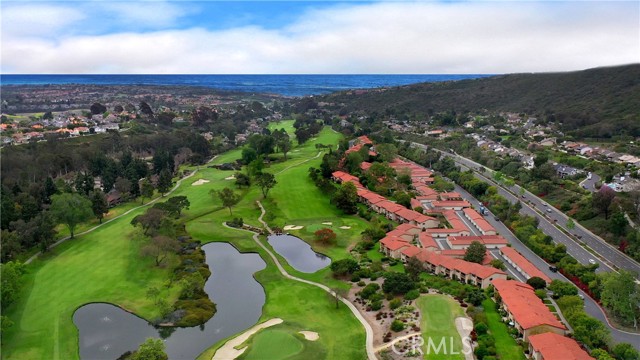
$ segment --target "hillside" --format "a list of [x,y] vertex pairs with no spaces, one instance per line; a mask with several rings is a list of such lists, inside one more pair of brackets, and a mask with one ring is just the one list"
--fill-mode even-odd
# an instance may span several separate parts
[[576,72],[502,75],[479,79],[467,80],[439,83],[424,83],[386,89],[385,91],[354,92],[350,91],[337,93],[321,97],[317,100],[342,104],[349,110],[365,110],[369,112],[376,111],[380,113],[391,110],[403,112],[414,112],[425,113],[452,110],[459,112],[480,110],[521,112],[549,116],[549,120],[561,122],[565,130],[575,135],[607,137],[622,133],[640,137],[640,64],[614,67],[590,69]]

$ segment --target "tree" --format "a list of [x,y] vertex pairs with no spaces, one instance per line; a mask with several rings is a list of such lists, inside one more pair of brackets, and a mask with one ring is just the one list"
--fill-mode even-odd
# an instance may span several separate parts
[[134,217],[131,222],[131,225],[135,226],[139,225],[142,227],[144,235],[152,235],[156,233],[160,228],[163,220],[167,215],[165,211],[157,208],[149,208],[144,214]]
[[405,265],[405,269],[406,273],[410,276],[413,281],[417,281],[418,280],[420,275],[424,270],[423,264],[420,260],[415,257],[410,257]]
[[133,360],[167,360],[168,356],[165,352],[165,345],[162,339],[147,338],[131,356],[130,359]]
[[80,223],[88,220],[92,215],[92,204],[90,200],[78,194],[63,193],[63,194],[52,196],[52,204],[50,208],[50,212],[57,221],[66,225],[70,232],[70,237],[73,238],[75,227]]
[[341,298],[345,298],[348,294],[348,290],[342,288],[334,287],[333,287],[329,293],[330,298],[335,302],[336,309],[340,308],[339,307],[340,302]]
[[328,228],[324,228],[314,232],[315,238],[316,241],[321,243],[325,245],[334,244],[337,236],[334,231]]
[[235,180],[235,182],[236,186],[241,187],[249,187],[251,184],[251,180],[249,176],[243,173],[239,172],[238,172],[234,174]]
[[248,165],[250,163],[258,158],[258,154],[257,154],[256,150],[250,147],[244,147],[242,151],[242,155],[241,155],[243,163]]
[[492,261],[491,259],[490,265],[495,268],[502,270],[506,270],[506,266],[503,261],[502,261],[498,259],[493,259]]
[[606,273],[603,277],[603,282],[601,296],[602,303],[607,308],[624,324],[631,325],[637,329],[640,316],[640,286],[635,281],[637,274],[625,270],[621,270],[617,273]]
[[530,278],[526,281],[527,284],[531,286],[535,289],[543,289],[547,286],[546,281],[539,277],[535,276]]
[[287,160],[287,153],[291,150],[292,146],[292,143],[287,134],[286,138],[284,138],[278,142],[278,146],[280,150],[283,154],[284,155],[284,159]]
[[390,272],[385,275],[385,280],[384,280],[382,288],[385,293],[392,294],[404,294],[411,290],[415,289],[415,284],[407,274],[402,273]]
[[486,246],[481,243],[477,241],[473,241],[467,249],[463,259],[466,261],[482,264],[484,259],[486,255]]
[[17,299],[20,292],[20,289],[23,283],[21,278],[25,271],[24,265],[19,262],[10,261],[4,264],[0,264],[0,290],[1,294],[0,298],[2,307],[3,310],[10,305]]
[[572,230],[575,228],[575,223],[573,219],[572,218],[568,218],[566,225],[567,229]]
[[96,115],[105,113],[107,110],[106,106],[103,105],[99,103],[93,103],[90,108],[91,114]]
[[623,212],[618,211],[614,213],[608,223],[609,229],[614,235],[622,236],[626,234],[628,222]]
[[613,353],[617,359],[622,360],[640,360],[640,354],[631,344],[627,343],[617,343],[613,348]]
[[216,196],[222,203],[223,207],[227,207],[230,211],[230,215],[232,215],[232,207],[240,201],[241,197],[240,195],[235,193],[232,189],[226,187],[219,191],[211,190],[211,194]]
[[391,144],[383,143],[384,144],[379,144],[375,146],[376,153],[377,152],[380,156],[381,160],[385,161],[386,162],[390,162],[394,160],[397,156],[398,151],[395,145]]
[[553,292],[555,298],[559,298],[565,296],[574,296],[578,294],[578,290],[573,284],[556,279],[551,282],[549,286],[549,290]]
[[360,269],[358,262],[352,259],[347,258],[347,259],[338,260],[331,263],[330,268],[335,276],[341,276],[350,275],[354,273]]
[[170,190],[173,184],[171,174],[168,169],[165,169],[160,172],[158,180],[158,187],[157,185],[158,190],[162,195],[163,196]]
[[160,266],[169,254],[176,252],[180,249],[180,244],[177,240],[167,236],[162,235],[158,235],[153,237],[147,245],[143,246],[141,250],[143,256],[149,256],[155,259],[155,266]]
[[357,211],[357,203],[358,199],[357,194],[357,190],[355,186],[352,182],[345,182],[340,185],[336,192],[333,194],[332,199],[336,206],[338,208],[347,214],[355,214]]
[[465,299],[467,302],[475,306],[477,306],[481,304],[483,300],[485,300],[486,296],[482,290],[474,287],[473,289],[467,292]]
[[103,191],[98,190],[91,193],[90,198],[92,206],[92,210],[94,215],[99,221],[101,223],[104,216],[109,210],[108,202],[107,201],[106,196]]
[[264,198],[266,198],[270,189],[274,187],[277,183],[274,175],[270,173],[265,172],[259,173],[256,178],[256,182],[257,184],[261,189]]
[[142,204],[144,204],[144,199],[147,198],[151,198],[153,195],[155,189],[153,185],[149,180],[145,178],[141,181],[140,188],[140,193],[142,201]]
[[603,185],[600,190],[592,195],[592,206],[600,212],[605,214],[605,219],[608,219],[611,204],[616,196],[615,191],[609,187]]
[[549,157],[547,153],[537,153],[534,159],[534,165],[536,168],[540,168],[542,165],[547,163],[549,159]]

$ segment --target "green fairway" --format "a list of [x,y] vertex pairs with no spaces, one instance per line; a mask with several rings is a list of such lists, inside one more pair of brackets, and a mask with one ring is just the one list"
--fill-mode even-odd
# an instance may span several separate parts
[[[421,312],[422,317],[420,326],[425,343],[423,347],[425,355],[425,359],[434,360],[464,360],[464,355],[461,353],[462,349],[462,342],[455,325],[455,318],[465,315],[463,310],[457,302],[449,296],[441,295],[423,295],[415,301]],[[445,345],[440,351],[436,351],[443,340]],[[432,346],[428,346],[431,342]]]
[[507,325],[502,322],[500,316],[497,311],[495,302],[490,299],[485,299],[482,303],[487,319],[487,325],[491,334],[495,340],[496,351],[502,359],[524,360],[525,358],[522,347],[518,346],[514,338],[509,335]]
[[[140,212],[135,212],[125,217],[105,225],[92,233],[64,243],[28,266],[23,290],[19,301],[12,305],[6,313],[16,324],[3,335],[2,357],[18,359],[73,359],[78,357],[78,333],[72,322],[72,316],[75,309],[89,302],[110,302],[131,310],[148,319],[152,319],[158,315],[154,306],[145,296],[146,290],[152,286],[164,289],[162,285],[169,277],[169,271],[153,266],[151,258],[140,258],[139,251],[142,242],[128,222]],[[170,300],[178,297],[175,292],[166,295]]]
[[[78,332],[72,321],[74,310],[88,302],[108,302],[116,304],[147,319],[152,319],[158,315],[154,305],[144,296],[150,286],[166,289],[162,285],[169,277],[169,271],[153,266],[151,259],[140,258],[139,251],[142,244],[138,231],[130,225],[131,219],[147,209],[141,208],[90,233],[64,243],[45,256],[28,265],[21,297],[5,312],[16,324],[2,335],[2,359],[78,359]],[[249,233],[223,227],[222,222],[241,216],[246,223],[258,226],[259,211],[255,202],[263,199],[259,188],[236,189],[234,181],[225,179],[235,173],[200,166],[197,174],[187,180],[170,196],[185,195],[191,203],[190,208],[184,211],[183,220],[190,235],[204,243],[215,241],[228,241],[242,251],[258,252],[267,263],[267,268],[254,276],[264,286],[267,299],[261,320],[278,317],[294,330],[287,330],[291,340],[301,341],[305,348],[298,355],[314,353],[319,354],[317,358],[332,358],[365,359],[365,333],[361,325],[343,304],[336,310],[333,300],[321,289],[284,278],[276,269],[272,260],[253,240]],[[320,165],[316,143],[335,144],[341,136],[326,127],[316,138],[301,146],[294,147],[289,160],[273,164],[265,170],[276,174],[278,183],[264,202],[271,217],[270,223],[291,223],[305,225],[305,229],[292,233],[314,245],[315,249],[336,259],[348,256],[347,249],[360,239],[360,233],[368,224],[357,216],[344,216],[330,204],[327,197],[319,192],[307,176],[307,167]],[[333,222],[332,228],[338,235],[338,246],[321,248],[313,243],[313,231],[327,221]],[[221,189],[227,186],[242,194],[242,199],[233,209],[233,215],[208,193],[213,189]],[[330,277],[330,271],[325,269],[313,274],[302,274],[283,263],[290,274],[335,286],[339,283]],[[311,345],[293,333],[301,330],[317,331],[322,336]],[[217,157],[212,163],[230,162],[240,157],[241,150],[237,149]],[[136,204],[127,204],[112,210],[116,215],[133,208]],[[200,357],[210,359],[211,352],[224,342],[219,342]],[[200,178],[210,181],[200,186],[191,185]],[[175,292],[163,294],[170,300],[177,298]],[[290,121],[281,123],[278,128],[292,125]],[[90,226],[85,224],[78,228],[86,229]],[[294,196],[289,188],[297,189]],[[338,229],[349,225],[352,229]]]

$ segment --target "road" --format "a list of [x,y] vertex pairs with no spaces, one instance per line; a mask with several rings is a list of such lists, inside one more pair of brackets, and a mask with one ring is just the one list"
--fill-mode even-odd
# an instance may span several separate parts
[[578,184],[582,187],[587,190],[591,192],[595,192],[596,191],[595,184],[601,181],[601,179],[597,174],[593,173],[592,172],[591,179],[587,178]]
[[[549,271],[549,264],[537,255],[525,245],[500,221],[496,221],[493,214],[490,214],[484,218],[497,230],[499,234],[507,239],[512,246],[533,264],[550,278],[569,282],[571,282],[560,273]],[[606,325],[609,329],[613,339],[617,342],[626,342],[632,344],[636,349],[640,350],[640,334],[628,333],[611,326],[602,309],[596,302],[585,293],[579,290],[584,299],[585,311]],[[514,278],[520,281],[526,281],[521,273],[507,263],[498,250],[489,250],[493,257],[502,260],[507,267],[507,272]],[[465,190],[456,184],[455,191],[460,193],[463,198],[471,203],[475,208],[479,208],[481,204],[478,200]]]

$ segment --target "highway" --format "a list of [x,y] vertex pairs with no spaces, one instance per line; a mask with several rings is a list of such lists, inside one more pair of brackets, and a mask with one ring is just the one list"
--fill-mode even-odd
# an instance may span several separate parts
[[[606,271],[624,269],[640,274],[640,264],[576,222],[574,229],[567,229],[568,216],[525,189],[521,189],[520,185],[515,185],[507,189],[504,185],[498,185],[499,194],[513,202],[521,199],[522,213],[537,217],[540,222],[540,228],[557,242],[565,244],[567,251],[581,263],[588,266],[590,259],[601,265],[597,271]],[[492,170],[461,156],[434,149],[451,158],[460,166],[474,170],[475,177],[498,186],[490,177]],[[485,168],[488,175],[486,176],[476,171],[480,168]],[[415,145],[426,149],[425,145],[414,143]],[[524,198],[518,198],[522,191]],[[598,176],[594,174],[593,181]],[[564,232],[559,230],[558,227],[562,228]],[[592,252],[586,249],[590,247]]]
[[[499,234],[507,239],[512,246],[539,269],[552,279],[558,279],[567,282],[571,282],[560,273],[549,270],[549,264],[537,255],[525,245],[500,221],[496,221],[493,214],[490,214],[484,218],[497,230]],[[619,330],[610,325],[601,307],[591,298],[585,293],[579,290],[584,299],[585,311],[590,315],[596,318],[603,323],[609,328],[613,339],[617,342],[626,342],[632,344],[636,349],[640,350],[640,334],[631,333]],[[502,260],[507,267],[507,271],[512,277],[521,281],[526,281],[521,273],[516,270],[506,262],[498,250],[490,250],[493,257]],[[455,191],[460,193],[463,198],[468,201],[477,209],[481,206],[480,202],[460,186],[456,184]]]

